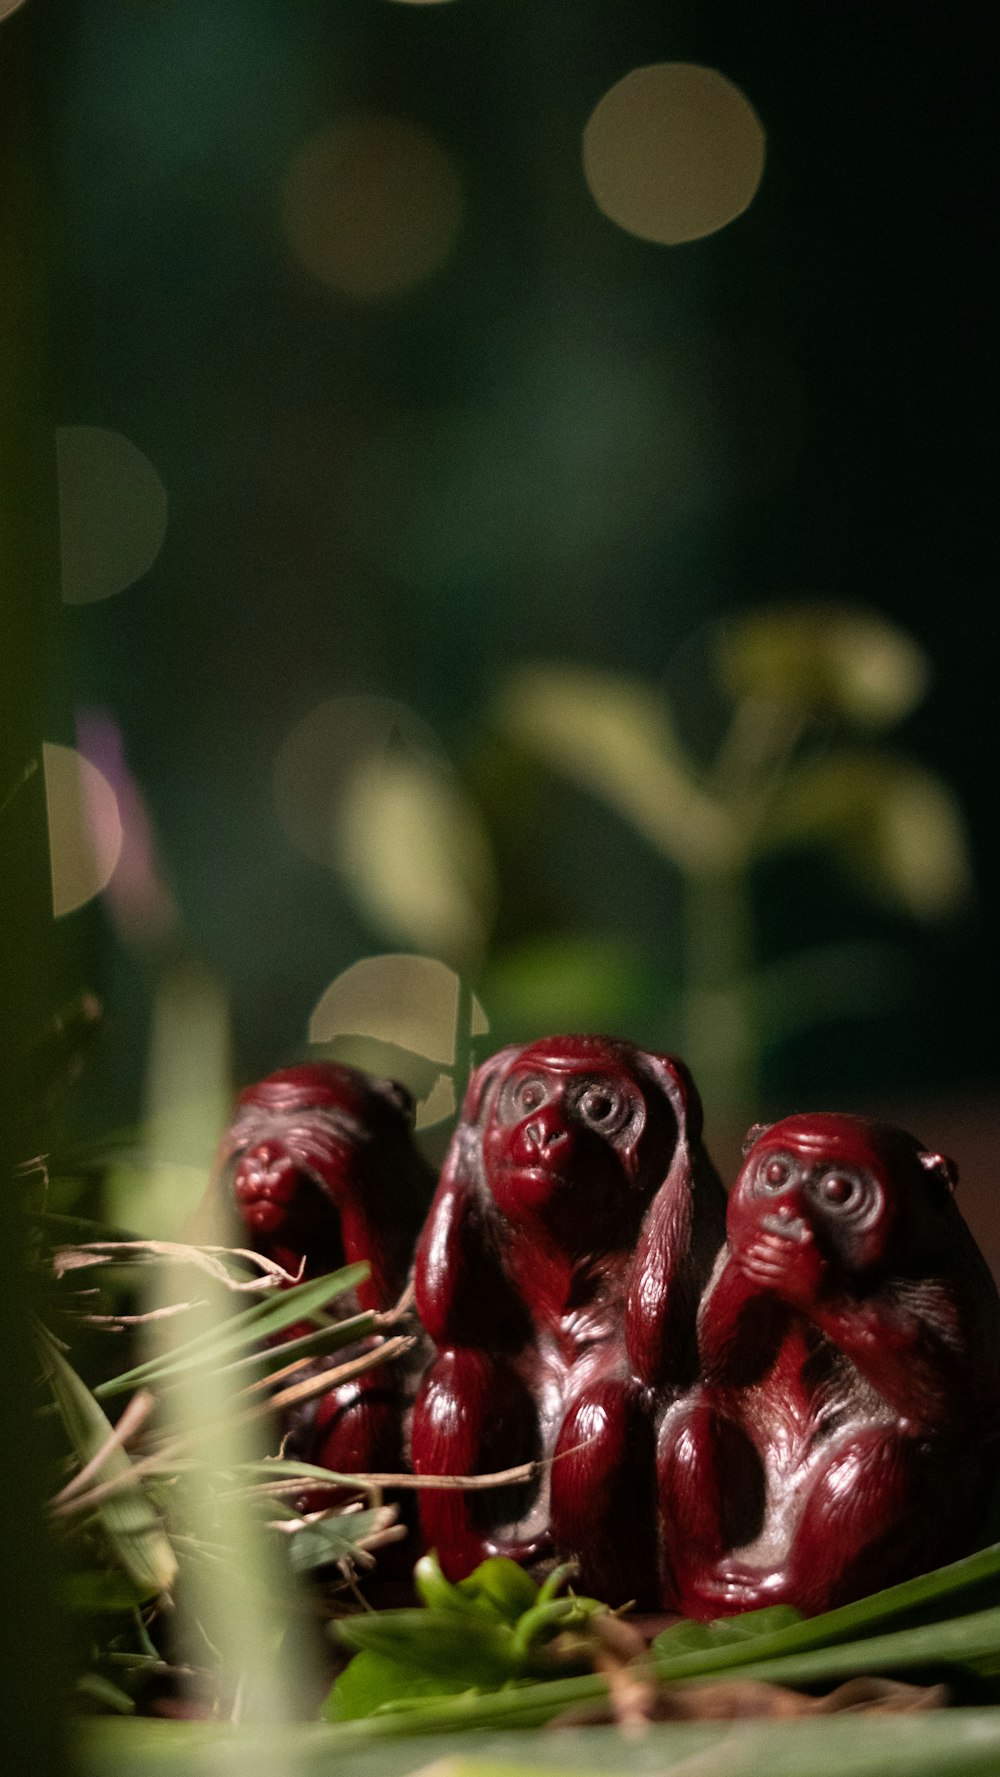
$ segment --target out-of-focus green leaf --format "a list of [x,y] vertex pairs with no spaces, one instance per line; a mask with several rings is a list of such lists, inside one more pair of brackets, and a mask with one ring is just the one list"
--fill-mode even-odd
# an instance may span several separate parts
[[277,1731],[219,1723],[99,1720],[82,1724],[77,1743],[84,1777],[153,1777],[174,1772],[187,1777],[204,1757],[217,1777],[245,1777],[248,1770],[278,1771],[292,1767],[304,1777],[403,1777],[431,1766],[443,1777],[600,1777],[609,1772],[635,1777],[673,1770],[723,1777],[913,1777],[994,1777],[1000,1765],[1000,1710],[986,1707],[952,1709],[912,1716],[840,1715],[813,1720],[653,1724],[642,1739],[627,1739],[614,1727],[484,1732],[475,1717],[496,1705],[523,1707],[533,1693],[509,1692],[498,1698],[451,1698],[448,1713],[457,1718],[471,1705],[473,1732],[446,1732],[441,1726],[419,1737],[415,1719],[384,1714],[338,1727],[308,1724]]
[[481,988],[495,1024],[518,1033],[521,1041],[557,1030],[627,1028],[636,1008],[642,1004],[650,967],[634,948],[619,940],[597,936],[556,935],[522,942],[492,954]]
[[136,1710],[136,1702],[125,1691],[101,1674],[90,1672],[81,1675],[76,1681],[74,1688],[76,1696],[96,1705],[103,1711],[109,1711],[118,1715],[133,1715]]
[[336,855],[347,880],[364,911],[386,932],[431,954],[459,964],[479,954],[487,939],[494,911],[495,887],[490,845],[479,814],[458,783],[437,760],[417,753],[385,751],[366,758],[351,774],[337,810]]
[[510,679],[496,712],[499,724],[514,740],[578,785],[596,795],[627,819],[660,851],[688,870],[716,866],[729,856],[735,837],[727,811],[700,788],[683,756],[672,727],[665,700],[638,680],[615,674],[568,666],[522,667]]
[[156,1589],[137,1587],[128,1576],[116,1570],[106,1569],[93,1571],[68,1573],[62,1581],[61,1594],[67,1609],[75,1613],[96,1614],[131,1611],[157,1595]]
[[[216,1365],[297,1323],[319,1314],[325,1304],[367,1278],[370,1269],[364,1261],[317,1279],[312,1279],[285,1290],[276,1290],[267,1299],[223,1320],[156,1358],[147,1361],[99,1385],[94,1395],[104,1399],[143,1385],[157,1384],[208,1363]],[[344,1343],[367,1334],[374,1325],[371,1314],[360,1314],[338,1324]]]
[[[175,1579],[176,1558],[140,1479],[135,1477],[102,1500],[97,1508],[104,1531],[122,1567],[142,1596],[149,1596],[167,1590]],[[49,1383],[68,1436],[82,1468],[111,1440],[113,1428],[96,1399],[64,1357],[53,1340],[42,1332],[42,1350]],[[133,1466],[125,1450],[112,1445],[95,1473],[95,1481],[107,1482],[132,1473]]]
[[846,864],[876,893],[917,917],[932,918],[953,911],[966,898],[972,881],[964,824],[956,800],[942,780],[919,767],[888,754],[849,751],[806,763],[789,775],[773,807],[764,843],[812,842],[831,844]]
[[921,702],[930,672],[924,653],[911,637],[874,613],[835,604],[805,603],[755,612],[726,623],[719,631],[718,655],[721,680],[734,697],[761,699],[805,716],[838,717],[862,728],[879,729],[896,724]]

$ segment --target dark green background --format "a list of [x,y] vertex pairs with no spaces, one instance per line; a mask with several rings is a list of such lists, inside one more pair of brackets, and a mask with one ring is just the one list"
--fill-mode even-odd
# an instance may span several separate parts
[[[992,5],[663,3],[648,0],[463,0],[426,8],[363,0],[30,0],[11,28],[31,36],[48,124],[56,422],[121,430],[156,464],[171,501],[167,546],[147,578],[121,597],[61,617],[50,737],[71,742],[77,704],[112,712],[149,803],[191,941],[231,992],[238,1070],[244,1079],[279,1064],[301,1045],[307,1014],[325,985],[360,954],[396,947],[364,922],[334,879],[293,851],[268,802],[270,765],[280,740],[323,696],[364,691],[400,698],[433,725],[460,766],[477,759],[484,707],[512,659],[561,656],[677,682],[677,654],[719,614],[803,595],[855,600],[899,621],[931,654],[935,685],[900,740],[957,787],[969,821],[978,881],[977,903],[946,927],[922,928],[871,907],[820,859],[776,863],[758,885],[762,953],[832,936],[889,935],[910,959],[896,1013],[831,1025],[771,1054],[766,1091],[775,1105],[984,1088],[993,1078],[1000,982],[994,938],[997,895],[995,589],[996,72],[1000,30]],[[295,265],[280,235],[277,194],[291,154],[324,119],[364,105],[424,124],[459,167],[467,205],[456,252],[435,279],[394,302],[364,306],[336,297]],[[662,59],[716,66],[747,93],[768,131],[766,175],[748,213],[712,238],[667,250],[620,233],[594,207],[580,171],[580,133],[597,100],[628,69]],[[450,493],[425,471],[400,519],[381,513],[392,565],[375,563],[342,517],[345,494],[368,433],[400,410],[469,408],[486,416],[480,477],[529,453],[488,549],[472,545],[449,574],[409,571],[405,540],[439,499],[476,541],[477,487]],[[609,813],[569,795],[531,874],[503,883],[501,937],[560,927],[668,943],[673,907],[659,867]],[[108,1014],[76,1111],[91,1127],[136,1111],[152,985],[95,906],[62,922],[60,985],[96,985]],[[629,442],[603,398],[606,365],[650,364],[656,398],[683,423],[644,521],[594,548],[584,520]],[[633,1034],[657,1037],[659,1010],[650,1005]]]

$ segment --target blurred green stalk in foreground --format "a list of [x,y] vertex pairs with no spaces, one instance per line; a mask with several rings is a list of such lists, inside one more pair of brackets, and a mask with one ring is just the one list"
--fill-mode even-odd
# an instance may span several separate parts
[[4,260],[0,288],[0,801],[0,1177],[4,1193],[4,1267],[0,1293],[4,1454],[0,1473],[0,1769],[56,1776],[64,1767],[62,1621],[54,1609],[50,1549],[42,1528],[36,1430],[29,1393],[35,1374],[24,1266],[23,1204],[27,1164],[43,1154],[43,1135],[31,1057],[49,1014],[49,950],[52,920],[41,748],[45,723],[49,616],[55,601],[56,534],[55,470],[46,376],[46,204],[43,153],[45,118],[41,33],[31,7],[0,22],[0,206]]

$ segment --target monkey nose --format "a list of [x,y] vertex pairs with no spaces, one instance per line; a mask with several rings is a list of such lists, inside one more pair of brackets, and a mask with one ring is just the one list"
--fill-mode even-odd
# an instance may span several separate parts
[[528,1145],[540,1151],[549,1151],[565,1143],[568,1137],[567,1131],[558,1121],[536,1118],[526,1125],[524,1132],[525,1139]]
[[280,1144],[274,1141],[264,1140],[257,1145],[247,1157],[261,1172],[268,1169],[283,1156],[283,1150]]
[[278,1143],[264,1142],[244,1155],[239,1165],[234,1183],[237,1196],[244,1202],[258,1198],[267,1198],[275,1202],[287,1202],[295,1195],[297,1188],[297,1173],[294,1161]]

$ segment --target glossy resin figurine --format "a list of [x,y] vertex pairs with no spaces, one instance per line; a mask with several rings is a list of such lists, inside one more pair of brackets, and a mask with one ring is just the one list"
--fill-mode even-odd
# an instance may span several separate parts
[[658,1464],[664,1603],[701,1619],[781,1602],[814,1614],[958,1556],[971,1546],[997,1464],[1000,1343],[1000,1304],[991,1275],[953,1201],[954,1168],[897,1129],[849,1116],[816,1113],[753,1129],[728,1207],[727,1238],[698,1316],[702,1381],[687,1398],[668,1407],[660,1427]]
[[541,1456],[554,1457],[549,1476],[533,1490],[421,1491],[422,1532],[451,1578],[459,1578],[491,1552],[525,1559],[552,1553],[580,1561],[582,1586],[610,1602],[656,1602],[656,1520],[651,1402],[654,1383],[661,1399],[691,1383],[696,1366],[695,1321],[699,1296],[723,1236],[725,1196],[701,1144],[701,1104],[683,1064],[614,1039],[566,1035],[500,1051],[474,1073],[416,1256],[417,1310],[438,1351],[415,1404],[411,1456],[417,1474],[484,1474]]
[[[371,1264],[370,1278],[358,1286],[355,1300],[341,1296],[332,1311],[345,1315],[364,1309],[388,1310],[404,1290],[419,1228],[433,1190],[433,1176],[412,1142],[413,1104],[406,1088],[339,1063],[311,1063],[279,1071],[243,1091],[215,1163],[217,1180],[228,1191],[246,1230],[249,1245],[303,1278],[320,1276],[361,1259]],[[331,1469],[352,1472],[399,1470],[402,1460],[401,1430],[404,1408],[400,1380],[384,1365],[325,1395],[294,1429],[296,1454]],[[293,1326],[286,1337],[308,1329]],[[351,1354],[340,1350],[331,1363]]]

